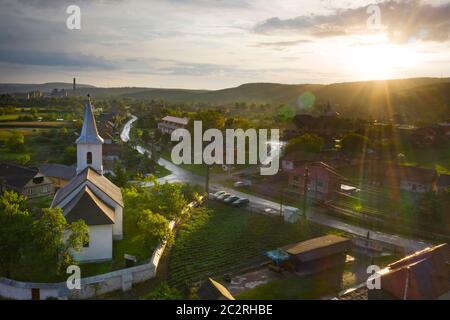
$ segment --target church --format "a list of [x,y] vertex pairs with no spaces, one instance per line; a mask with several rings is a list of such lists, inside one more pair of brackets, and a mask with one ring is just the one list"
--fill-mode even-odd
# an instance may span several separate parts
[[74,259],[80,262],[94,262],[111,260],[113,256],[113,240],[121,240],[123,236],[123,201],[121,189],[111,182],[103,175],[102,154],[102,145],[104,141],[98,133],[91,102],[89,97],[85,105],[84,120],[80,136],[76,139],[77,149],[77,159],[76,176],[70,180],[67,184],[56,193],[51,206],[61,208],[68,223],[80,220],[84,220],[89,229],[89,242],[84,247],[82,251],[73,253]]

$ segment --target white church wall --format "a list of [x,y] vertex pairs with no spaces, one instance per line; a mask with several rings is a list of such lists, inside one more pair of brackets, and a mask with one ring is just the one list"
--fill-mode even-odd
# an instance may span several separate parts
[[89,230],[89,246],[85,248],[80,252],[74,252],[73,255],[75,260],[82,262],[108,260],[112,260],[112,250],[113,246],[112,233],[112,225],[100,225],[96,226],[88,226]]
[[118,205],[115,209],[115,222],[113,226],[113,239],[116,240],[122,240],[123,238],[123,208],[119,206]]
[[[102,144],[77,144],[77,174],[81,172],[88,166],[92,167],[95,170],[101,173],[103,172],[102,157]],[[92,153],[92,163],[87,165],[87,155],[88,151]]]

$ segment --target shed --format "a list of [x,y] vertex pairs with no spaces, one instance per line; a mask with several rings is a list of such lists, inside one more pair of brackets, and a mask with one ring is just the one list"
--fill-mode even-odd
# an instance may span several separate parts
[[351,240],[347,238],[334,235],[328,235],[285,246],[279,248],[289,254],[290,258],[290,262],[294,264],[294,270],[297,272],[308,272],[306,273],[318,272],[345,263],[346,253],[352,246]]

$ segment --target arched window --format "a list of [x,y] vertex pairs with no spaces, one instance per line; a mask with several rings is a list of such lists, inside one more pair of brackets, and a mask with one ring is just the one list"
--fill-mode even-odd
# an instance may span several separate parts
[[92,164],[92,152],[87,152],[87,164]]

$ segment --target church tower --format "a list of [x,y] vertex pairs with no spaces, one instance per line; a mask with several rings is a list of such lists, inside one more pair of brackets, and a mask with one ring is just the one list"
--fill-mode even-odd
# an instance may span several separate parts
[[98,134],[92,107],[89,95],[85,107],[84,119],[80,137],[76,140],[77,148],[77,175],[87,167],[90,167],[100,174],[103,174],[102,155],[102,145],[104,141]]

